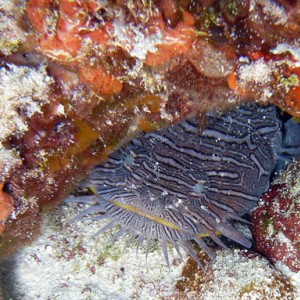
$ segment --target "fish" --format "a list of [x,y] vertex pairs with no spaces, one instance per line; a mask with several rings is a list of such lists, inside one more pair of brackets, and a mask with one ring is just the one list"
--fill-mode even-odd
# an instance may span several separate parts
[[128,243],[135,239],[137,240],[137,250],[145,241],[147,245],[146,256],[147,258],[152,240],[156,240],[160,243],[167,266],[170,267],[167,244],[173,245],[181,259],[181,247],[203,268],[192,245],[196,243],[214,260],[216,256],[207,243],[207,237],[220,246],[226,248],[226,244],[221,240],[223,236],[247,248],[251,247],[251,242],[233,226],[232,222],[248,222],[242,217],[255,206],[261,194],[268,190],[272,173],[275,169],[278,157],[282,148],[282,124],[275,105],[261,106],[254,104],[246,104],[224,113],[213,111],[206,113],[206,123],[202,133],[199,129],[200,118],[191,118],[153,132],[143,132],[110,154],[105,163],[95,166],[84,186],[92,188],[94,195],[77,197],[75,201],[87,203],[96,201],[73,219],[89,216],[95,220],[110,219],[109,223],[98,231],[95,236],[119,226],[119,231],[112,235],[113,240],[125,235],[130,237]]

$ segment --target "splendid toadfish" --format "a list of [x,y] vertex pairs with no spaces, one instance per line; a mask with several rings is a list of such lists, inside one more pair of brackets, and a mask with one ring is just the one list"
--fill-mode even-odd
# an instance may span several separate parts
[[214,260],[214,254],[204,239],[210,237],[216,244],[226,247],[220,236],[224,236],[246,247],[251,247],[251,242],[230,223],[234,221],[245,221],[241,217],[255,206],[261,194],[268,190],[271,175],[275,168],[278,157],[282,148],[282,125],[274,106],[261,107],[250,103],[223,114],[212,112],[207,113],[207,122],[203,131],[199,134],[199,121],[195,119],[186,120],[177,124],[154,132],[142,133],[112,153],[104,164],[96,166],[85,186],[92,186],[96,195],[90,196],[75,197],[75,201],[80,202],[96,201],[97,202],[74,219],[91,214],[95,220],[106,219],[112,220],[106,226],[99,230],[98,234],[113,228],[119,225],[120,229],[113,235],[113,239],[123,235],[131,236],[130,240],[137,238],[137,248],[146,240],[148,253],[151,240],[156,239],[160,242],[168,267],[169,261],[166,243],[174,246],[181,257],[179,248],[184,248],[201,266],[201,264],[192,246],[193,240]]

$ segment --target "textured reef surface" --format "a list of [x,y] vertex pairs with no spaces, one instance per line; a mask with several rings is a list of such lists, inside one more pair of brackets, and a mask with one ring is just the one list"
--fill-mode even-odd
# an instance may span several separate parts
[[272,185],[269,191],[263,195],[260,202],[257,207],[252,213],[252,230],[256,245],[257,250],[265,255],[275,264],[286,266],[293,272],[300,272],[300,253],[299,249],[300,243],[299,235],[300,229],[300,213],[299,175],[299,161],[291,163],[281,175]]
[[[136,244],[128,245],[124,251],[125,240],[119,239],[109,244],[110,234],[103,234],[91,239],[92,234],[98,230],[100,223],[90,220],[74,222],[70,225],[66,226],[67,221],[78,214],[78,204],[68,203],[42,215],[41,234],[35,239],[33,243],[19,250],[15,257],[0,264],[0,270],[2,274],[1,286],[3,290],[4,299],[28,300],[33,299],[58,299],[62,300],[68,298],[101,300],[112,299],[118,300],[133,299],[146,299],[153,300],[163,298],[167,300],[183,300],[187,299],[216,300],[221,298],[225,300],[238,299],[265,299],[286,300],[299,298],[292,283],[279,271],[270,265],[268,261],[260,255],[251,251],[241,251],[236,249],[222,250],[215,251],[216,259],[213,264],[208,264],[209,257],[198,249],[197,254],[199,259],[205,267],[204,271],[198,266],[194,259],[189,258],[182,252],[184,263],[179,259],[174,247],[169,247],[170,269],[167,268],[161,252],[160,245],[153,241],[146,262],[145,255],[147,250],[145,245],[140,247],[138,256],[136,253]],[[81,209],[88,207],[80,205]]]
[[[290,132],[289,122],[299,123],[300,111],[300,5],[298,1],[247,0],[243,1],[228,0],[147,0],[143,1],[101,0],[82,1],[78,0],[0,0],[0,257],[10,256],[20,246],[37,238],[45,217],[41,212],[59,204],[82,180],[87,178],[96,165],[103,165],[111,153],[139,135],[141,131],[150,136],[162,128],[167,128],[186,119],[196,119],[199,133],[210,126],[209,121],[215,115],[229,112],[246,103],[255,103],[261,107],[276,106],[283,125],[280,131],[287,146],[286,157],[293,153],[292,149],[299,146],[299,140]],[[256,215],[272,224],[266,236],[261,220],[255,226],[257,250],[265,254],[275,264],[293,260],[299,253],[298,241],[290,233],[299,220],[287,206],[299,207],[294,202],[296,192],[279,192],[281,185],[290,185],[284,181],[271,188],[268,198],[278,199],[267,201]],[[260,154],[247,152],[244,159],[262,172],[257,178],[252,191],[256,198],[266,189],[272,161],[254,161]],[[272,219],[283,218],[286,229],[280,236],[287,234],[289,242],[280,240],[281,249],[296,249],[289,260],[281,258],[290,251],[282,250],[280,255],[265,246],[278,238],[277,230],[284,230]],[[202,174],[199,183],[194,184],[194,193],[208,196],[207,189],[213,186],[214,178]],[[227,224],[229,211],[219,206],[220,218]],[[287,217],[273,210],[274,203],[287,209]],[[240,216],[245,205],[242,199],[240,210],[234,205],[234,216]],[[293,172],[288,168],[283,174],[293,173],[296,179],[299,169],[296,161]],[[287,222],[289,213],[295,218],[295,222]],[[126,164],[129,169],[132,158],[129,154]],[[261,150],[267,146],[257,141]],[[201,183],[203,175],[209,184]],[[209,208],[209,215],[215,211]]]

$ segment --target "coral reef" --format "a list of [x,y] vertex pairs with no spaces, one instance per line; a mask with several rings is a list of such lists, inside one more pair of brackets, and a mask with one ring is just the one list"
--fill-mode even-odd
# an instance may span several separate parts
[[4,232],[5,226],[3,223],[9,216],[13,210],[13,199],[10,195],[6,194],[3,190],[3,184],[0,184],[0,233]]
[[78,214],[78,205],[82,208],[82,204],[68,203],[59,206],[55,209],[42,214],[41,234],[31,244],[19,250],[12,261],[7,261],[5,265],[0,267],[5,273],[6,278],[10,278],[3,290],[3,294],[9,299],[23,300],[52,298],[61,299],[71,298],[82,299],[150,299],[182,300],[187,299],[222,299],[226,300],[237,299],[297,299],[298,295],[290,282],[281,273],[273,268],[266,259],[250,251],[242,251],[235,249],[216,251],[216,260],[214,264],[209,263],[209,258],[203,252],[197,251],[200,260],[205,267],[204,272],[193,259],[187,257],[182,253],[185,263],[176,258],[176,252],[170,247],[170,255],[171,269],[167,268],[162,258],[161,249],[155,241],[152,244],[146,261],[146,245],[141,246],[137,255],[135,245],[129,245],[124,249],[126,241],[121,239],[111,243],[107,242],[111,239],[111,234],[104,234],[91,239],[91,235],[97,232],[99,224],[91,220],[84,222],[79,221],[66,225],[67,221]]
[[[282,273],[273,268],[266,259],[252,252],[235,250],[217,251],[216,258],[216,262],[210,265],[206,265],[205,271],[197,269],[195,262],[189,259],[182,272],[183,278],[177,282],[176,287],[182,293],[174,299],[199,299],[203,300],[214,299],[284,299],[295,299],[296,296],[293,285],[284,277]],[[204,254],[199,252],[199,257],[203,259]]]
[[6,55],[10,55],[18,50],[19,47],[26,42],[27,38],[26,37],[26,33],[21,25],[24,14],[25,2],[21,0],[15,0],[9,1],[1,0],[0,3],[0,54]]
[[81,178],[85,177],[95,163],[103,161],[112,150],[141,130],[149,131],[179,121],[190,115],[202,115],[209,110],[225,110],[243,102],[254,101],[264,104],[272,103],[294,116],[300,116],[299,30],[300,26],[300,3],[292,1],[249,0],[243,1],[183,1],[179,0],[145,1],[124,1],[18,0],[10,1],[0,0],[0,116],[4,121],[1,126],[0,169],[1,181],[14,199],[14,211],[6,222],[6,229],[0,239],[2,252],[10,253],[8,244],[29,236],[38,229],[40,210],[47,204],[61,201]]
[[253,221],[252,226],[253,237],[256,243],[256,249],[264,255],[277,266],[283,267],[284,266],[292,272],[297,273],[299,278],[300,270],[300,254],[299,250],[300,244],[299,236],[300,228],[300,218],[299,214],[300,208],[300,197],[299,188],[300,180],[299,173],[300,161],[295,161],[282,171],[279,178],[273,183],[269,191],[262,196],[257,208],[253,211],[252,216]]
[[[226,111],[245,102],[256,102],[260,104],[275,104],[278,108],[294,117],[300,117],[300,1],[272,0],[211,0],[201,1],[179,0],[112,1],[34,0],[0,0],[0,256],[11,255],[12,248],[31,239],[37,232],[41,233],[33,244],[20,250],[16,257],[16,267],[11,269],[15,290],[7,291],[7,298],[19,299],[42,298],[131,298],[139,299],[163,297],[167,299],[199,299],[199,293],[205,299],[218,295],[224,299],[259,297],[263,299],[295,299],[297,295],[290,282],[258,255],[239,251],[218,251],[215,265],[205,264],[206,257],[199,253],[199,259],[207,266],[205,275],[190,258],[185,266],[176,259],[170,248],[170,272],[166,269],[156,242],[152,242],[148,262],[140,263],[132,249],[122,254],[120,249],[125,243],[106,244],[105,235],[91,240],[90,236],[99,229],[96,223],[68,225],[71,232],[61,225],[77,214],[78,204],[63,205],[47,214],[40,213],[46,206],[58,204],[90,170],[97,163],[103,162],[111,152],[140,131],[150,131],[180,121],[190,115],[200,117],[200,131],[205,125],[205,112],[213,110]],[[288,271],[299,275],[299,162],[294,162],[276,181],[253,214],[254,224],[252,228],[258,251],[263,253],[290,277]],[[40,277],[44,283],[41,287]]]
[[46,73],[45,68],[40,68],[36,70],[31,68],[12,65],[7,65],[7,67],[0,67],[0,79],[1,83],[0,90],[1,95],[0,110],[1,123],[0,142],[1,153],[3,158],[0,162],[0,181],[4,181],[7,174],[9,174],[11,169],[15,169],[20,164],[22,164],[20,155],[18,157],[18,151],[5,145],[10,137],[21,138],[30,128],[30,120],[34,115],[42,113],[41,109],[45,104],[49,104],[50,85],[53,81],[51,79]]

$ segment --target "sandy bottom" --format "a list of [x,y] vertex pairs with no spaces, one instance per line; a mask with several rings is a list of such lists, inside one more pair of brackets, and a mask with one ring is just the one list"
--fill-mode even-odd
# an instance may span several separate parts
[[[252,299],[297,299],[296,290],[292,291],[281,282],[273,283],[279,273],[269,266],[268,262],[260,257],[250,259],[244,256],[236,249],[218,251],[216,263],[209,265],[209,270],[205,274],[194,266],[184,253],[185,262],[181,261],[173,248],[169,247],[170,271],[167,267],[159,243],[153,242],[146,262],[144,245],[136,255],[136,247],[134,243],[123,250],[126,244],[126,238],[109,243],[111,232],[91,238],[106,222],[84,221],[80,220],[70,224],[66,222],[78,214],[85,207],[74,203],[68,203],[58,207],[53,211],[44,214],[40,235],[31,245],[20,249],[13,259],[2,263],[2,298],[16,300],[55,299],[62,300],[69,299],[114,300],[137,299],[203,299],[207,300]],[[196,268],[187,280],[186,287],[179,289],[176,283],[183,280],[188,272],[186,268]],[[261,291],[267,291],[266,298],[262,297]],[[286,294],[282,292],[285,288],[289,290]],[[255,287],[248,291],[247,287]]]

